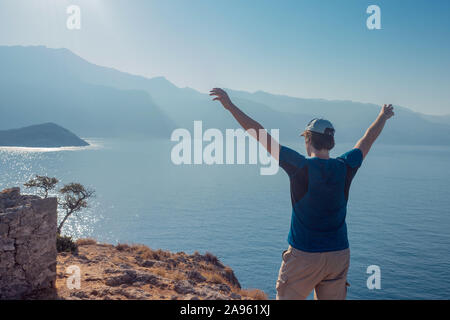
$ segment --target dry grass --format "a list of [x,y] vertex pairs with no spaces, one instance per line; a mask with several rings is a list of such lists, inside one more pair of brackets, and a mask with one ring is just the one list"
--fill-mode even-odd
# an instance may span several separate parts
[[130,250],[130,246],[127,244],[123,244],[119,243],[116,245],[116,249],[119,251],[128,251]]
[[154,259],[160,260],[164,258],[168,258],[171,257],[172,254],[170,252],[164,251],[160,249],[156,250],[158,251],[154,251]]
[[139,255],[141,258],[146,259],[154,259],[154,251],[145,245],[136,244],[131,246],[131,251]]
[[186,275],[182,272],[175,272],[173,278],[174,279],[178,281],[183,280],[187,279],[186,278]]
[[234,275],[234,273],[232,269],[228,266],[225,266],[224,270],[223,268],[224,273],[228,276]]
[[268,300],[268,296],[262,290],[256,289],[244,289],[240,291],[240,295],[243,296],[256,300]]
[[98,243],[96,245],[99,247],[112,248],[116,247],[115,246],[111,244],[105,243]]
[[172,256],[172,253],[159,249],[157,250],[153,250],[147,246],[146,245],[138,244],[134,244],[130,246],[129,245],[129,250],[134,253],[139,254],[140,258],[146,259],[163,260],[164,258],[168,258]]
[[226,282],[225,279],[218,274],[213,272],[203,272],[202,274],[207,280],[208,281],[212,283],[221,284]]
[[83,239],[79,239],[76,241],[76,245],[80,246],[87,245],[96,245],[97,243],[98,242],[94,239],[90,238],[81,238]]
[[[100,292],[102,298],[111,299],[120,299],[128,298],[112,291],[103,293],[107,287],[104,281],[104,270],[113,268],[119,272],[122,268],[121,264],[125,264],[139,272],[143,272],[160,276],[163,283],[169,286],[164,287],[152,286],[141,286],[140,288],[150,294],[149,299],[166,299],[175,294],[174,285],[179,281],[189,279],[189,271],[196,271],[206,278],[206,282],[202,281],[197,282],[194,286],[203,287],[211,287],[215,284],[225,284],[229,286],[232,292],[238,294],[244,299],[267,300],[267,296],[263,291],[255,289],[241,289],[236,284],[233,270],[229,267],[224,265],[212,254],[207,252],[204,256],[197,252],[192,255],[183,252],[173,253],[161,250],[153,250],[145,245],[120,243],[116,245],[95,244],[95,239],[81,239],[77,242],[81,245],[80,252],[90,259],[83,266],[88,277],[96,280],[85,281],[83,285],[88,287],[84,290],[90,299],[98,299],[97,294],[89,294],[92,290]],[[58,274],[65,276],[65,268],[69,265],[83,263],[83,261],[72,255],[60,255],[58,259]],[[61,295],[68,299],[74,298],[66,287],[66,277],[58,277],[56,286]],[[142,267],[144,260],[158,260],[146,267]]]
[[210,252],[206,252],[204,256],[206,261],[214,265],[219,265],[219,261],[217,257],[211,253]]
[[167,271],[163,268],[153,268],[152,271],[156,274],[162,277],[167,277]]

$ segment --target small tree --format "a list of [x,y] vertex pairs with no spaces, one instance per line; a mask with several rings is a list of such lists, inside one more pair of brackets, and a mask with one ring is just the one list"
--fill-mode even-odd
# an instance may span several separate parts
[[88,199],[94,196],[94,191],[86,188],[82,185],[78,183],[71,183],[63,186],[59,191],[63,198],[59,203],[61,207],[65,210],[65,214],[63,218],[58,227],[57,232],[60,236],[63,225],[66,221],[72,214],[80,211],[83,209],[88,207]]
[[38,188],[38,194],[47,199],[49,191],[53,190],[59,182],[58,179],[54,178],[55,177],[42,176],[36,175],[35,178],[31,179],[23,185],[27,188]]

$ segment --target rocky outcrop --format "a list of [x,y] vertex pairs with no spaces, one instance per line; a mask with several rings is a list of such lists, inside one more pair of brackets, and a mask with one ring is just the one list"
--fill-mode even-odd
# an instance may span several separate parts
[[36,196],[20,195],[20,188],[6,189],[0,193],[0,299],[21,299],[29,297],[38,297],[42,294],[48,295],[54,288],[56,277],[56,259],[57,255],[56,246],[57,198],[42,199]]
[[[57,293],[60,299],[90,299],[121,300],[125,299],[140,300],[154,299],[161,300],[230,300],[253,299],[267,299],[266,295],[261,290],[243,290],[240,285],[231,268],[225,266],[213,255],[209,253],[203,254],[195,253],[191,255],[181,252],[175,253],[159,250],[153,250],[143,245],[130,245],[120,244],[116,246],[108,244],[98,244],[94,239],[80,239],[78,243],[78,254],[60,253],[58,257]],[[78,288],[71,285],[74,276],[73,267],[79,269],[80,283]]]

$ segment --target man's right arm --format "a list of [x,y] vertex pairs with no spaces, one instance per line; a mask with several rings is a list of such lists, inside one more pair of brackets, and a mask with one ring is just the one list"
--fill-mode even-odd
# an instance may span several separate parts
[[384,105],[377,118],[367,130],[364,135],[356,144],[354,148],[361,149],[364,159],[371,148],[373,144],[380,134],[384,127],[386,121],[394,115],[393,107],[390,103],[389,105]]
[[280,146],[277,140],[274,139],[259,123],[248,116],[235,105],[231,101],[227,93],[223,90],[219,88],[215,88],[210,91],[210,96],[217,96],[212,100],[221,102],[225,109],[227,109],[243,128],[252,136],[265,147],[268,152],[277,160],[279,160]]

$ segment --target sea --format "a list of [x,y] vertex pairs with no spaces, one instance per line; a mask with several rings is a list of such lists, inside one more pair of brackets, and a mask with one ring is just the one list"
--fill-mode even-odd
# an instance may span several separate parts
[[[74,148],[24,148],[6,147],[0,148],[0,189],[19,186],[24,193],[36,193],[22,185],[36,174],[57,177],[61,185],[72,182],[78,182],[96,191],[87,209],[70,218],[62,231],[75,238],[92,237],[101,242],[112,243],[145,244],[152,248],[192,254],[210,252],[233,269],[243,288],[255,288],[263,290],[272,300],[276,294],[275,285],[281,262],[282,251],[288,248],[287,237],[290,225],[291,207],[288,176],[280,169],[276,175],[261,175],[259,164],[235,165],[175,165],[170,158],[175,143],[168,140],[145,139],[86,139],[92,144],[88,147]],[[375,144],[352,182],[349,199],[347,219],[351,256],[351,262],[348,277],[348,299],[450,299],[450,146],[408,146]],[[337,156],[351,149],[351,144],[338,144],[330,155]],[[304,153],[304,148],[300,140],[285,145]],[[379,286],[374,286],[373,270],[378,270]]]

